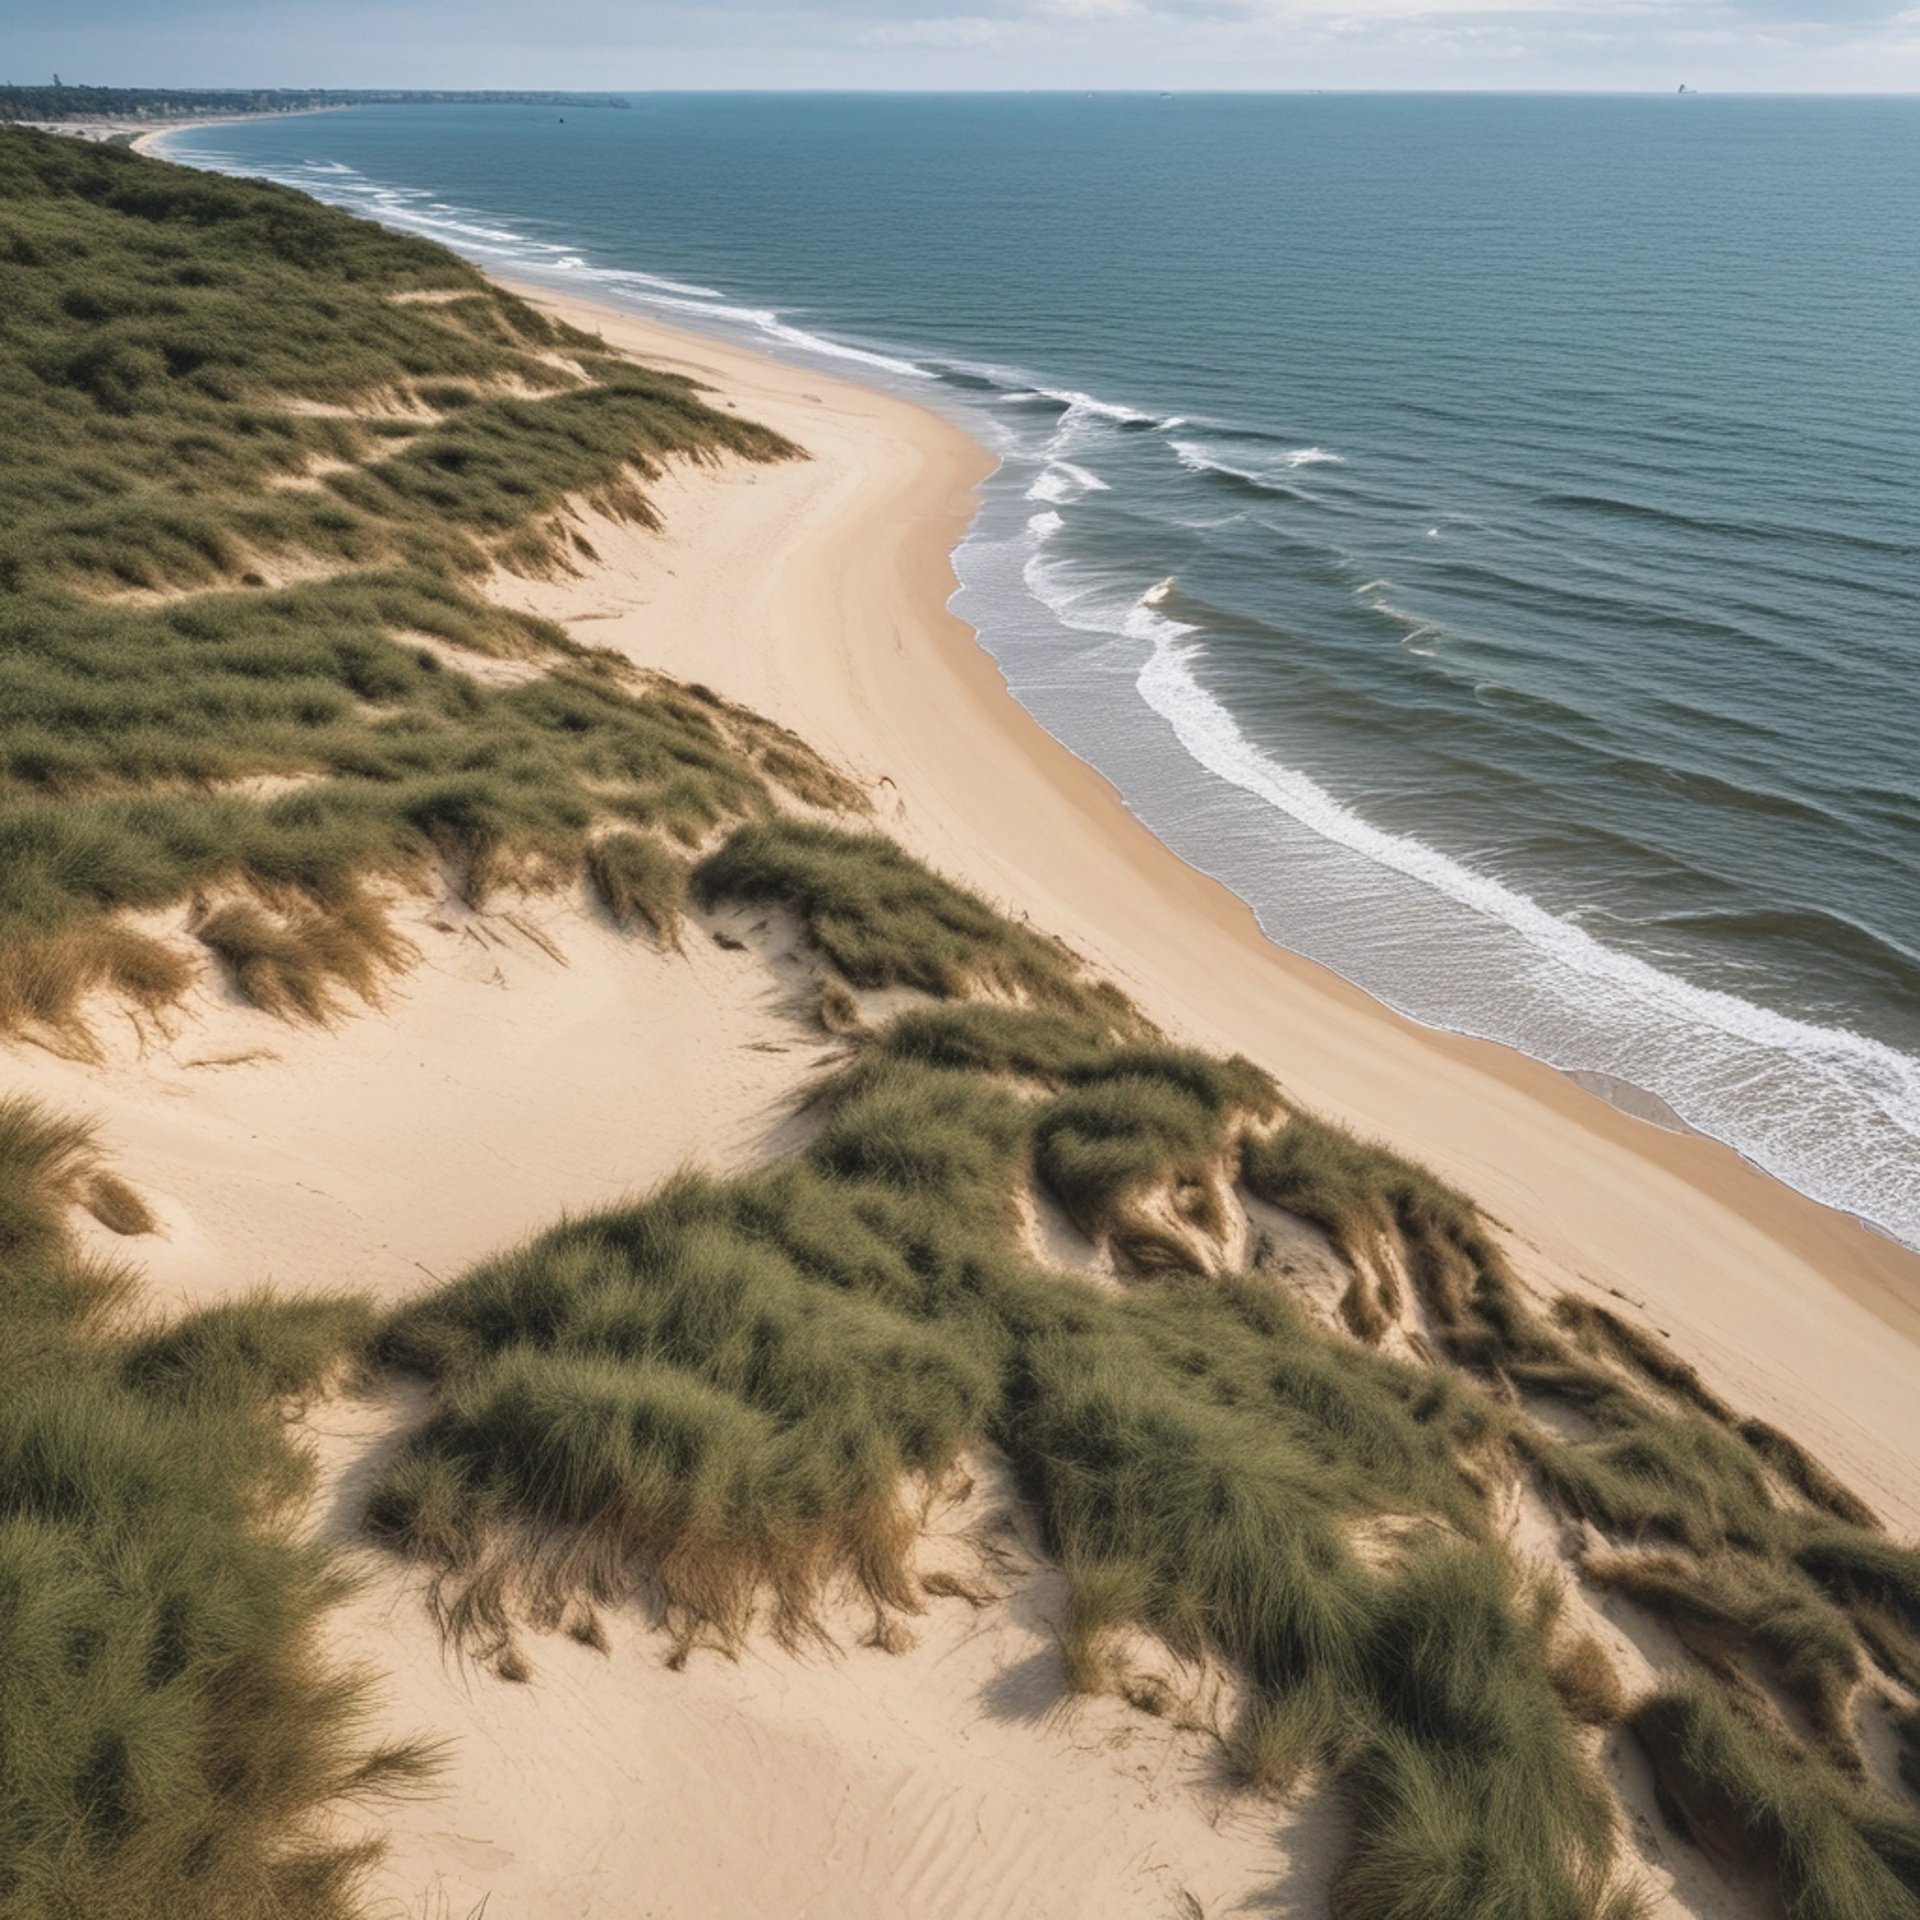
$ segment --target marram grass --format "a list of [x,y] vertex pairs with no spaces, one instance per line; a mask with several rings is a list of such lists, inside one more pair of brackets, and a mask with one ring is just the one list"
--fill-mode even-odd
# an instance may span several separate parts
[[[307,1473],[279,1415],[360,1364],[423,1373],[434,1404],[372,1494],[373,1529],[427,1563],[448,1633],[512,1680],[539,1678],[516,1636],[528,1620],[605,1648],[597,1609],[638,1597],[690,1648],[737,1648],[756,1621],[805,1639],[833,1594],[863,1599],[878,1637],[929,1597],[913,1566],[921,1502],[978,1445],[1001,1450],[1070,1591],[1060,1633],[1072,1685],[1111,1686],[1135,1634],[1233,1670],[1241,1703],[1222,1750],[1250,1787],[1337,1791],[1352,1825],[1332,1894],[1337,1920],[1618,1920],[1637,1905],[1593,1749],[1624,1721],[1695,1839],[1772,1883],[1792,1920],[1893,1920],[1916,1911],[1920,1822],[1868,1776],[1852,1712],[1881,1669],[1920,1685],[1920,1559],[1788,1436],[1737,1415],[1644,1330],[1583,1303],[1541,1311],[1473,1203],[1418,1167],[1294,1108],[1259,1069],[1170,1046],[1068,951],[833,814],[860,795],[793,737],[703,691],[640,678],[482,597],[486,576],[591,563],[590,514],[645,524],[662,463],[795,450],[496,290],[455,258],[281,191],[0,130],[0,397],[12,436],[0,479],[0,1027],[59,1028],[89,992],[162,1008],[206,967],[262,1008],[321,1021],[405,959],[377,904],[381,884],[436,870],[469,901],[586,874],[610,917],[671,946],[688,901],[787,915],[819,963],[821,1016],[848,1041],[804,1152],[733,1180],[686,1174],[641,1202],[561,1225],[377,1323],[363,1302],[246,1297],[169,1325],[131,1319],[127,1273],[78,1258],[66,1233],[73,1207],[136,1237],[153,1218],[99,1166],[86,1128],[0,1104],[0,1915],[348,1916],[365,1852],[317,1838],[328,1803],[406,1784],[424,1756],[365,1748],[356,1687],[319,1657],[315,1631],[339,1571],[286,1525]],[[1642,1701],[1501,1545],[1503,1504],[1524,1478],[1587,1540],[1581,1576],[1656,1612],[1699,1652],[1696,1670]],[[1233,1270],[1240,1195],[1317,1224],[1351,1276],[1341,1325],[1326,1325],[1274,1272]],[[1035,1192],[1048,1193],[1133,1283],[1105,1291],[1038,1266],[1022,1231]],[[115,916],[193,899],[186,947]],[[922,1003],[870,1028],[855,994],[884,987]],[[535,674],[461,670],[510,657]]]
[[[381,1338],[384,1357],[433,1380],[436,1407],[373,1498],[378,1529],[431,1564],[443,1620],[465,1645],[520,1660],[515,1631],[635,1598],[667,1621],[677,1647],[737,1647],[757,1619],[792,1639],[815,1632],[830,1594],[858,1593],[876,1614],[920,1608],[911,1515],[970,1447],[1004,1452],[1070,1592],[1060,1632],[1070,1686],[1113,1687],[1134,1633],[1236,1671],[1244,1688],[1224,1756],[1248,1786],[1286,1792],[1313,1778],[1342,1795],[1353,1829],[1333,1897],[1341,1920],[1622,1920],[1641,1909],[1591,1743],[1651,1728],[1605,1653],[1501,1546],[1504,1491],[1523,1477],[1601,1544],[1582,1573],[1656,1611],[1701,1650],[1702,1697],[1735,1701],[1777,1687],[1798,1724],[1758,1713],[1753,1740],[1819,1795],[1818,1844],[1865,1877],[1900,1872],[1920,1822],[1865,1784],[1848,1714],[1873,1649],[1910,1645],[1906,1551],[1835,1513],[1844,1492],[1712,1398],[1689,1371],[1569,1309],[1541,1313],[1473,1204],[1405,1160],[1292,1109],[1256,1068],[1167,1046],[1055,950],[871,837],[779,822],[744,826],[694,876],[706,900],[790,912],[831,982],[919,987],[928,1001],[854,1037],[849,1057],[810,1095],[819,1130],[798,1157],[731,1181],[685,1176],[638,1205],[566,1224],[399,1313]],[[1020,1228],[1025,1189],[1047,1189],[1091,1235],[1110,1234],[1143,1195],[1252,1195],[1318,1223],[1396,1327],[1433,1330],[1426,1361],[1393,1356],[1315,1318],[1277,1275],[1226,1272],[1171,1235],[1159,1275],[1107,1294],[1037,1267]],[[1807,1870],[1773,1840],[1769,1774],[1733,1772],[1735,1851],[1807,1912]],[[1558,1400],[1592,1430],[1578,1439],[1535,1415]],[[1196,1206],[1189,1226],[1224,1248],[1230,1225]]]
[[[475,904],[498,886],[569,880],[613,830],[638,827],[695,848],[719,828],[768,813],[775,793],[842,807],[859,796],[797,740],[732,707],[648,680],[483,597],[490,572],[565,570],[591,554],[584,514],[651,523],[646,489],[670,461],[790,459],[796,448],[704,399],[690,381],[637,367],[492,286],[455,257],[271,186],[208,176],[122,151],[6,128],[0,134],[0,396],[8,431],[0,504],[0,1027],[60,1028],[94,990],[164,1006],[210,961],[262,1007],[317,1020],[403,957],[358,902],[368,884],[441,870]],[[210,954],[136,935],[110,918],[205,892],[227,900],[200,928]],[[545,669],[511,684],[460,668],[505,656]],[[677,905],[655,885],[656,933],[671,938]]]
[[111,1311],[129,1290],[125,1274],[79,1261],[68,1243],[65,1217],[90,1148],[86,1131],[18,1100],[0,1102],[0,1507],[0,1912],[10,1920],[146,1920],[187,1912],[214,1920],[346,1920],[372,1849],[325,1839],[316,1818],[326,1804],[406,1788],[428,1768],[425,1749],[371,1745],[362,1732],[365,1686],[322,1656],[318,1621],[344,1588],[330,1555],[298,1537],[285,1518],[307,1469],[286,1439],[276,1402],[315,1386],[367,1337],[365,1307],[257,1300],[141,1336]]

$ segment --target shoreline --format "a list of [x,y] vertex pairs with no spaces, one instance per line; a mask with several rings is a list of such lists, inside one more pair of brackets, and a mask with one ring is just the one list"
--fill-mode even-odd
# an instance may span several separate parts
[[[1099,769],[1109,741],[995,660],[1020,611],[955,591],[1009,481],[976,414],[859,365],[850,379],[578,299],[513,287],[310,198],[36,134],[2,137],[36,299],[4,356],[28,426],[17,487],[51,668],[22,692],[13,744],[70,743],[23,815],[0,992],[0,1255],[21,1335],[0,1350],[0,1440],[17,1464],[24,1628],[1,1729],[62,1761],[0,1820],[26,1837],[17,1882],[154,1914],[316,1899],[344,1916],[818,1915],[897,1920],[1478,1910],[1730,1920],[1830,1883],[1897,1905],[1900,1762],[1920,1645],[1869,1607],[1916,1538],[1917,1348],[1892,1330],[1920,1275],[1702,1140],[1616,1113],[1552,1066],[1420,1026],[1272,939],[1177,826],[1163,843]],[[224,339],[233,380],[133,395],[124,427],[150,498],[78,515],[103,485],[64,432],[102,281],[172,287],[180,335]],[[1312,908],[1314,849],[1268,840],[1267,863]],[[153,540],[167,501],[187,501],[198,559]],[[1782,1778],[1810,1808],[1805,1846],[1776,1844]],[[1422,908],[1408,959],[1431,965],[1453,936]],[[62,813],[64,789],[107,793],[99,819]],[[1479,1722],[1431,1706],[1491,1695]]]
[[1386,1142],[1475,1193],[1514,1237],[1536,1280],[1630,1301],[1754,1412],[1790,1426],[1900,1524],[1920,1522],[1920,1499],[1907,1486],[1920,1437],[1920,1256],[1759,1171],[1729,1146],[1616,1105],[1555,1067],[1497,1043],[1417,1025],[1325,968],[1272,943],[1240,897],[1183,862],[1129,811],[1118,791],[1021,708],[971,627],[951,612],[953,559],[993,456],[946,419],[880,390],[534,282],[497,277],[527,299],[641,357],[695,374],[742,411],[790,433],[815,457],[804,467],[751,474],[677,473],[653,490],[665,534],[595,527],[603,568],[581,581],[526,589],[522,602],[593,641],[744,700],[794,729],[891,799],[885,825],[925,858],[1055,933],[1126,987],[1177,1038],[1252,1054],[1310,1107]]
[[[1861,1212],[1843,1196],[1824,1197],[1795,1186],[1795,1171],[1777,1172],[1739,1143],[1745,1130],[1737,1114],[1720,1113],[1704,1120],[1680,1111],[1670,1101],[1683,1096],[1670,1086],[1666,1094],[1605,1067],[1569,1063],[1565,1057],[1528,1052],[1529,1041],[1501,1029],[1511,1023],[1468,1016],[1463,1024],[1451,1024],[1454,1015],[1421,1009],[1418,996],[1401,996],[1405,1007],[1367,983],[1363,967],[1349,973],[1341,955],[1312,958],[1282,943],[1260,925],[1260,938],[1327,977],[1336,980],[1420,1031],[1496,1049],[1538,1065],[1628,1117],[1662,1133],[1706,1140],[1724,1148],[1767,1182],[1795,1195],[1826,1215],[1832,1215],[1915,1260],[1915,1275],[1920,1277],[1920,1242]],[[809,371],[805,359],[783,360],[778,348],[722,327],[709,333],[696,315],[691,322],[658,318],[644,310],[629,310],[593,293],[577,293],[563,279],[539,279],[541,269],[532,265],[498,266],[471,258],[473,267],[527,297],[581,305],[583,309],[654,327],[666,338],[682,337],[711,344],[716,350],[767,359],[801,374]],[[159,129],[133,143],[138,149],[165,157],[161,141],[170,134],[214,122],[203,118]],[[1214,878],[1207,850],[1190,845],[1173,856],[1209,879]],[[1896,1323],[1910,1336],[1920,1341],[1920,1291],[1916,1291],[1912,1311],[1900,1314]],[[975,433],[963,411],[956,414],[925,406],[971,442]],[[1078,763],[1100,771],[1043,718],[1036,721]],[[876,389],[913,407],[926,405],[897,383]],[[1123,806],[1158,843],[1160,836],[1120,791],[1112,789]],[[955,559],[972,528],[963,522],[950,551]],[[1259,922],[1260,910],[1224,880],[1217,882],[1237,900],[1244,900]],[[843,378],[856,386],[865,377],[857,368]],[[823,368],[818,378],[831,382],[844,376]],[[949,591],[958,592],[960,582],[949,578]],[[975,642],[993,660],[994,650]],[[1764,1138],[1754,1146],[1765,1154]],[[269,117],[256,114],[223,118]],[[1897,1206],[1888,1217],[1898,1218]]]
[[222,115],[202,115],[174,121],[139,132],[128,144],[132,151],[163,160],[169,158],[164,152],[156,151],[154,143],[168,136],[210,126],[227,125],[256,120],[301,117],[344,110],[333,106],[314,106]]

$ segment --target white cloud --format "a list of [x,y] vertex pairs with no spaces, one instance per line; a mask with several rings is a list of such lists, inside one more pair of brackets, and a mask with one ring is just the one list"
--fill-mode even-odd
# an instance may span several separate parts
[[859,29],[854,36],[858,44],[877,49],[916,49],[949,50],[987,48],[1004,44],[1016,30],[1009,21],[981,16],[937,16],[901,21],[891,21]]
[[19,73],[59,70],[128,85],[189,71],[201,83],[379,85],[747,87],[1660,87],[1680,76],[1709,90],[1920,88],[1920,0],[341,0],[321,11],[300,0],[0,0],[9,58]]

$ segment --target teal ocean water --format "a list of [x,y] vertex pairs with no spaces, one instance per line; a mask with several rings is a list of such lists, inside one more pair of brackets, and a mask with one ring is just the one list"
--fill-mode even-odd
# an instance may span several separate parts
[[1002,457],[959,562],[960,607],[1040,720],[1109,776],[1162,839],[1249,899],[1269,933],[1417,1018],[1635,1083],[1803,1190],[1920,1244],[1920,101],[1495,97],[636,96],[630,111],[398,107],[237,124],[170,137],[174,158],[269,176],[450,244],[487,266],[552,281],[892,386],[953,414]]

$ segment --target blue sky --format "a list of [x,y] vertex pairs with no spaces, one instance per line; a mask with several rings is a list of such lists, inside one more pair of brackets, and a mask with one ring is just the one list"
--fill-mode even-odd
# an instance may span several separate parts
[[1493,87],[1745,90],[1920,90],[1920,0],[904,0],[825,0],[824,5],[747,0],[655,5],[646,0],[163,0],[5,0],[0,10],[0,80],[63,78],[113,84],[258,84],[615,87]]

